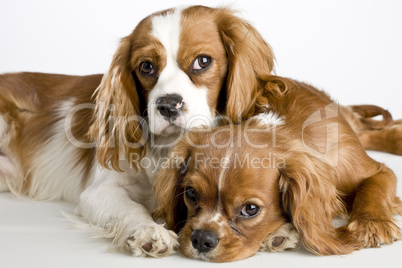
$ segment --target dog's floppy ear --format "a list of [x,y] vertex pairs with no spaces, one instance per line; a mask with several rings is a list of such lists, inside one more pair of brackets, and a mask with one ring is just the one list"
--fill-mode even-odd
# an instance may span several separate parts
[[333,225],[333,215],[343,216],[347,213],[344,205],[340,198],[335,185],[337,173],[334,168],[318,159],[304,152],[293,153],[286,156],[286,166],[280,169],[281,176],[279,182],[282,198],[283,207],[300,235],[301,243],[310,251],[316,254],[322,255],[337,254],[346,254],[356,250],[358,241],[342,241],[336,229]]
[[182,228],[187,218],[187,208],[184,201],[182,182],[183,178],[186,174],[190,164],[191,158],[189,150],[189,146],[183,139],[174,147],[173,151],[169,154],[168,162],[164,163],[154,183],[154,191],[157,199],[158,205],[153,214],[154,219],[160,218],[166,221],[167,228],[173,230],[178,233]]
[[106,168],[112,168],[116,170],[120,170],[119,163],[120,160],[128,159],[132,153],[142,156],[143,154],[145,140],[140,122],[142,122],[140,115],[140,105],[139,98],[134,80],[131,73],[132,71],[130,64],[131,48],[131,36],[122,39],[120,46],[114,56],[109,69],[102,80],[94,95],[96,103],[95,118],[90,130],[90,135],[97,143],[97,158],[100,164]]
[[273,70],[274,66],[274,55],[272,50],[259,33],[254,27],[244,20],[236,16],[232,10],[223,8],[218,10],[216,18],[218,27],[224,46],[228,56],[228,72],[226,84],[226,101],[225,114],[235,122],[253,115],[255,102],[260,93],[259,90],[262,86],[263,81],[267,81],[267,79]]

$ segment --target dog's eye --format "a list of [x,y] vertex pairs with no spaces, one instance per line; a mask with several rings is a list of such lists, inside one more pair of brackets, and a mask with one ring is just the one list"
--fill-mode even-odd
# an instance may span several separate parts
[[185,194],[188,199],[192,202],[196,203],[198,198],[198,195],[195,189],[191,187],[187,187],[186,189],[185,187]]
[[241,211],[241,216],[250,218],[255,216],[259,213],[260,209],[258,206],[252,204],[248,204],[243,207]]
[[152,75],[156,73],[155,67],[153,65],[150,61],[144,61],[146,62],[142,62],[139,67],[139,70],[141,74],[150,75]]
[[198,56],[194,61],[192,68],[193,71],[198,71],[203,70],[207,68],[211,65],[212,61],[212,59],[210,57],[206,56]]

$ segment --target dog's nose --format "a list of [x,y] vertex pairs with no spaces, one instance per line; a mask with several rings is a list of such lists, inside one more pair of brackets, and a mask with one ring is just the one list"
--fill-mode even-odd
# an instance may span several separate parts
[[179,114],[179,112],[183,107],[184,104],[183,99],[180,95],[176,94],[168,94],[166,95],[158,98],[156,102],[156,107],[160,114],[165,117],[165,118],[174,120]]
[[191,240],[193,247],[199,251],[200,253],[205,252],[203,253],[208,252],[212,250],[218,245],[219,239],[217,235],[213,232],[209,231],[204,231],[196,229],[191,234]]

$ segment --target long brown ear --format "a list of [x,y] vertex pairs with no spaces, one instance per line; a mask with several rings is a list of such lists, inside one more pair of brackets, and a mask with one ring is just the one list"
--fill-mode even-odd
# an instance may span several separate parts
[[189,145],[183,140],[177,144],[172,152],[170,153],[168,161],[163,166],[154,183],[154,190],[157,200],[158,205],[153,214],[153,218],[161,218],[166,221],[167,228],[173,230],[177,233],[182,229],[187,218],[187,208],[185,204],[183,195],[184,189],[181,184],[183,178],[187,172],[191,159],[189,152]]
[[310,251],[318,255],[346,254],[358,249],[357,241],[342,241],[339,236],[336,229],[333,225],[333,219],[336,215],[341,216],[346,215],[346,210],[344,205],[335,186],[336,170],[329,165],[305,153],[301,152],[286,156],[286,166],[280,170],[281,174],[279,181],[279,185],[281,190],[283,207],[291,219],[300,236],[302,244]]
[[100,85],[97,89],[95,93],[96,106],[94,122],[91,127],[90,132],[91,137],[95,139],[97,143],[97,158],[100,164],[106,168],[112,168],[121,171],[118,161],[128,159],[133,153],[142,156],[144,147],[145,139],[140,124],[141,120],[140,115],[140,107],[139,98],[131,72],[130,62],[131,48],[130,35],[122,40],[121,44],[114,56],[108,72],[104,75]]
[[261,83],[266,80],[273,70],[274,66],[274,55],[272,50],[269,45],[265,42],[257,30],[246,21],[234,15],[234,12],[228,9],[218,9],[217,23],[222,40],[228,56],[228,72],[226,84],[226,101],[225,114],[235,122],[248,117],[254,113],[254,108],[255,102],[259,95],[259,90],[262,86]]

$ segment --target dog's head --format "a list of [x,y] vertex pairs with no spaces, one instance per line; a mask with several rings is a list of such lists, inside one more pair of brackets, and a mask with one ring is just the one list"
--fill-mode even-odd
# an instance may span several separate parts
[[255,148],[261,146],[272,146],[271,133],[247,133],[236,128],[239,126],[228,126],[216,129],[212,132],[188,133],[175,147],[170,156],[169,162],[163,167],[157,179],[156,191],[159,205],[154,215],[165,219],[169,228],[181,233],[180,242],[180,250],[185,256],[217,262],[235,261],[251,256],[260,248],[262,241],[287,221],[281,206],[280,190],[278,184],[280,172],[277,166],[283,164],[276,154],[275,148]]
[[271,131],[261,132],[261,127],[247,129],[243,126],[231,125],[200,133],[188,132],[171,153],[168,161],[162,168],[156,180],[155,191],[159,204],[153,215],[165,219],[168,227],[180,233],[180,250],[186,256],[216,262],[236,261],[253,255],[261,248],[286,248],[288,240],[298,240],[297,234],[282,232],[283,227],[290,221],[298,231],[302,244],[311,251],[316,252],[321,248],[329,245],[337,238],[333,238],[332,215],[340,215],[345,211],[342,203],[337,197],[334,184],[336,173],[330,165],[307,153],[300,141],[291,137],[284,127]]
[[[283,212],[279,182],[281,175],[280,167],[285,164],[281,154],[273,145],[272,135],[267,132],[260,133],[251,131],[237,130],[238,126],[227,126],[208,132],[197,133],[193,132],[187,133],[184,137],[175,147],[170,156],[169,160],[163,167],[156,181],[156,193],[159,205],[154,214],[155,217],[161,217],[165,219],[169,228],[181,233],[180,242],[180,250],[185,256],[217,262],[233,261],[245,258],[255,254],[264,240],[286,223],[287,219]],[[285,242],[285,237],[280,238],[275,237],[274,248]]]
[[130,35],[122,39],[121,44],[114,56],[110,67],[96,93],[96,110],[95,121],[91,129],[91,135],[98,141],[98,159],[102,166],[118,169],[120,157],[134,153],[141,153],[150,134],[161,136],[177,136],[181,131],[210,124],[216,114],[222,114],[235,122],[253,113],[260,81],[272,72],[273,64],[273,54],[269,46],[252,26],[242,19],[234,15],[234,11],[224,8],[211,8],[200,6],[194,6],[186,8],[177,8],[156,13],[142,20]]

